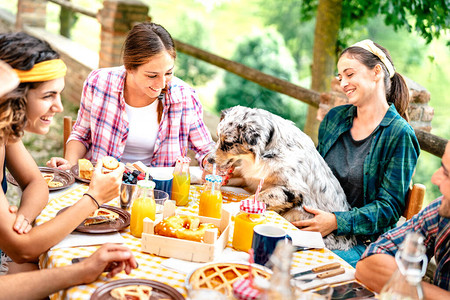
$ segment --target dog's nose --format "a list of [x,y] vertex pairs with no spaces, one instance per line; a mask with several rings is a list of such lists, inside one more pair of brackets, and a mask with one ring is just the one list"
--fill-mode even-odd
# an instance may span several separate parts
[[215,159],[214,155],[210,154],[208,157],[207,161],[209,162],[207,163],[214,164],[216,162]]

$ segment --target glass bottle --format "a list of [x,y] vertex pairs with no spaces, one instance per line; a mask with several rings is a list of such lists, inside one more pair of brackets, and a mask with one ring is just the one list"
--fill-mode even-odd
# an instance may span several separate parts
[[395,256],[395,259],[398,267],[389,280],[382,289],[379,296],[380,299],[388,300],[392,299],[396,300],[401,299],[424,299],[424,295],[421,282],[426,270],[428,260],[425,254],[424,237],[420,234],[415,232],[411,232],[406,235],[404,242],[401,245]]
[[291,300],[295,299],[295,289],[293,285],[291,285],[291,274],[290,272],[293,254],[293,247],[291,243],[287,243],[284,241],[279,241],[269,261],[273,265],[272,269],[273,273],[270,280],[270,286],[265,296],[265,299],[272,300]]
[[176,201],[176,206],[186,206],[189,202],[190,178],[189,166],[190,162],[190,158],[186,157],[181,157],[181,156],[177,158],[173,174],[172,189],[172,199]]
[[142,180],[137,182],[137,187],[136,198],[133,202],[131,211],[130,230],[132,235],[138,238],[141,238],[143,230],[143,220],[147,217],[154,221],[156,212],[156,206],[154,198],[154,191],[155,183],[151,181]]
[[222,199],[222,195],[220,189],[222,181],[222,177],[215,175],[206,175],[205,178],[206,181],[204,190],[201,194],[199,202],[199,215],[202,216],[221,219]]
[[266,211],[266,206],[264,202],[254,200],[254,198],[251,198],[240,201],[240,212],[235,216],[234,229],[232,244],[233,248],[241,251],[248,252],[251,247],[252,243],[253,235],[253,229],[256,225],[265,223],[266,219],[264,215],[265,209]]

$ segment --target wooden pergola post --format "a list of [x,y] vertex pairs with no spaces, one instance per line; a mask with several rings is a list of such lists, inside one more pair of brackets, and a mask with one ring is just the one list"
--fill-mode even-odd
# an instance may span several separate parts
[[47,0],[18,0],[17,9],[15,29],[18,31],[22,31],[25,25],[35,27],[45,28],[46,24],[46,10]]

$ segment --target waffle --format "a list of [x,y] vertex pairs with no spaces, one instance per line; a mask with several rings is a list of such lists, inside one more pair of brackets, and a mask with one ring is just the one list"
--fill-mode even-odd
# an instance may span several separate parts
[[[209,264],[194,271],[190,277],[189,282],[192,288],[195,289],[205,288],[217,290],[229,297],[232,295],[232,287],[234,282],[240,279],[248,278],[249,265],[230,263],[215,263],[213,264]],[[258,275],[268,279],[270,278],[270,274],[263,270],[254,267],[252,268],[254,276]]]

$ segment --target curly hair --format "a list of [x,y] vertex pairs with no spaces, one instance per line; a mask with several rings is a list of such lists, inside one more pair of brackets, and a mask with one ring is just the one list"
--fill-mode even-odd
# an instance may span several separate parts
[[[8,33],[0,34],[0,59],[9,64],[12,68],[25,71],[33,68],[35,64],[45,61],[59,58],[59,54],[52,49],[48,43],[22,32]],[[15,140],[20,139],[23,135],[27,120],[26,116],[27,96],[29,89],[37,88],[42,82],[28,82],[26,83],[20,83],[18,87],[9,93],[0,98],[0,141],[4,143],[9,140]]]

